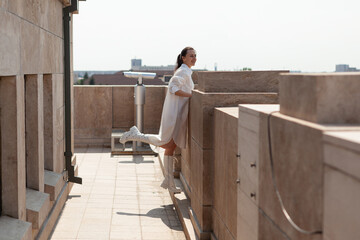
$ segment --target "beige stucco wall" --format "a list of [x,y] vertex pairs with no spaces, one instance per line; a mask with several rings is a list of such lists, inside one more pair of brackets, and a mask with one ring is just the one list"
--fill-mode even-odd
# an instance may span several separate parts
[[[134,86],[74,86],[74,113],[75,145],[82,145],[87,144],[96,145],[110,145],[111,133],[113,129],[127,130],[134,125]],[[160,126],[161,116],[166,87],[164,86],[146,86],[144,113],[144,133],[157,133]]]

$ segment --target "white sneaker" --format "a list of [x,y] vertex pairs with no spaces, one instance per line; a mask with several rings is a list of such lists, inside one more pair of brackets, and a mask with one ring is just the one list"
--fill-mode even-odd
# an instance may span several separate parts
[[134,127],[131,127],[129,131],[124,133],[119,140],[120,143],[124,144],[128,141],[134,141],[136,137],[136,136],[141,134],[137,127],[136,126],[132,126]]

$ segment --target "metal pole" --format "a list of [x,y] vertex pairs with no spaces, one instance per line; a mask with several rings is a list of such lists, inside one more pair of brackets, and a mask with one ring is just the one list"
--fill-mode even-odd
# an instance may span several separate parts
[[[156,73],[143,72],[125,72],[123,73],[126,77],[133,78],[138,78],[137,83],[134,88],[134,98],[135,109],[134,114],[135,124],[141,133],[144,131],[144,116],[145,94],[145,87],[143,84],[143,78],[146,79],[154,79],[156,75]],[[144,144],[141,142],[133,142],[133,151],[136,152],[137,147],[141,148]]]
[[[136,108],[135,115],[136,113],[135,119],[135,123],[141,133],[144,129],[144,114],[145,94],[145,87],[142,82],[142,76],[139,76],[137,84],[136,83],[134,91],[135,97],[135,110]],[[137,147],[141,148],[143,144],[141,143],[143,142],[134,142],[136,143],[132,145],[135,151]]]

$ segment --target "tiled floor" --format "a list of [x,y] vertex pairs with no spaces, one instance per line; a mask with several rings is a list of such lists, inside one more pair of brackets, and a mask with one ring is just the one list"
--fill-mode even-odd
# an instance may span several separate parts
[[185,239],[181,224],[177,216],[168,191],[159,187],[163,177],[157,157],[149,156],[111,156],[109,148],[88,148],[86,149],[76,149],[77,161],[79,168],[79,175],[84,180],[82,185],[75,184],[71,192],[51,238],[55,240],[64,239],[117,239],[121,240],[134,239],[154,239],[158,240]]

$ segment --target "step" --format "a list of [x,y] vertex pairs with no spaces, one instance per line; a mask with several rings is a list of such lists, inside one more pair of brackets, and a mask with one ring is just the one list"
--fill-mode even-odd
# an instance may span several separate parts
[[61,212],[68,198],[69,192],[70,191],[68,183],[64,183],[64,185],[60,192],[55,201],[51,202],[52,207],[47,217],[36,237],[37,240],[47,240],[51,234],[58,219],[61,215]]
[[178,194],[171,194],[171,197],[178,215],[180,221],[183,227],[184,232],[187,240],[196,240],[196,234],[194,228],[190,219],[189,210],[190,204],[190,200],[189,200],[184,192],[184,189],[180,180],[179,179],[175,179],[175,184],[176,186],[181,188],[183,192]]
[[42,225],[48,214],[50,210],[50,195],[46,193],[41,192],[31,189],[27,188],[26,191],[26,205],[27,221],[32,223],[32,229],[39,229]]
[[6,239],[27,240],[31,240],[32,238],[32,230],[31,223],[5,216],[1,216],[0,219],[0,233],[1,239]]
[[[174,194],[170,193],[171,197],[172,200],[178,215],[179,219],[181,223],[187,240],[197,240],[196,236],[189,214],[190,200],[189,200],[184,192],[184,188],[180,179],[174,178],[174,180],[176,187],[181,188],[182,192],[178,194]],[[159,153],[158,158],[163,174],[164,174],[164,168],[163,163],[164,155],[164,151],[161,149]]]
[[44,176],[45,175],[44,181],[45,183],[45,193],[51,194],[50,195],[50,201],[53,201],[57,199],[59,194],[63,187],[65,183],[64,179],[62,174],[53,172],[51,171],[45,170]]

